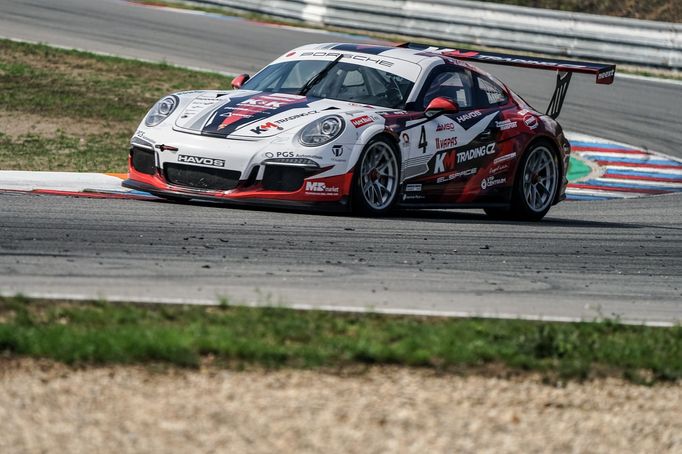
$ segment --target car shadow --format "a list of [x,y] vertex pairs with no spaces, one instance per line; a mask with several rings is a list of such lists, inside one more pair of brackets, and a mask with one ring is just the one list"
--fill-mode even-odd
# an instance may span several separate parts
[[[491,218],[479,210],[447,210],[443,209],[431,210],[397,209],[388,216],[373,219],[389,221],[440,223],[475,224],[504,225],[518,226],[522,225],[546,228],[595,228],[636,229],[654,226],[626,223],[563,218],[552,216],[551,213],[539,222],[531,222],[512,220],[497,220]],[[360,216],[345,212],[320,211],[305,208],[249,206],[250,205],[236,205],[227,203],[195,200],[189,201],[175,202],[164,200],[158,200],[163,203],[197,206],[220,209],[234,209],[257,212],[270,212],[339,217],[345,217],[349,219],[360,219]]]
[[641,225],[627,223],[600,221],[595,221],[583,219],[571,219],[552,216],[551,213],[541,220],[537,222],[533,222],[514,220],[503,220],[493,219],[485,214],[476,211],[472,212],[468,212],[455,210],[401,210],[392,214],[391,218],[409,221],[413,220],[421,222],[446,223],[456,223],[460,224],[465,223],[478,224],[483,223],[491,225],[515,225],[536,226],[546,228],[568,227],[583,228],[605,228],[634,229],[646,227]]

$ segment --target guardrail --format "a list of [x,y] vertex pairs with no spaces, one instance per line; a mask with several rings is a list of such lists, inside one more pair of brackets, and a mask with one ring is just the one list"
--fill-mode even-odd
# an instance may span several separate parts
[[272,0],[194,0],[198,3],[227,6],[234,9],[305,21],[315,24],[465,43],[583,58],[592,58],[632,64],[678,69],[682,69],[682,25],[678,24],[564,12],[473,1],[453,0],[414,1],[406,0]]

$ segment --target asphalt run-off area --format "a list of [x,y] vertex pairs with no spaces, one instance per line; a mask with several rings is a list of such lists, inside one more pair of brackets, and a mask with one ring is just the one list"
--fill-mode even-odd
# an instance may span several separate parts
[[[533,224],[493,221],[478,210],[399,212],[389,218],[377,219],[223,207],[211,204],[172,204],[120,187],[121,175],[0,171],[0,250],[0,288],[3,294],[75,298],[214,304],[223,297],[242,304],[281,304],[292,307],[463,316],[469,315],[573,321],[615,316],[626,322],[668,325],[682,320],[682,136],[679,125],[682,91],[675,81],[619,76],[613,86],[599,87],[577,76],[570,89],[561,122],[570,135],[573,149],[568,200],[553,208],[543,222]],[[37,0],[31,3],[7,2],[0,4],[0,36],[229,73],[253,72],[290,48],[309,42],[374,41],[363,37],[257,23],[239,19],[150,8],[119,1],[98,2]],[[533,104],[544,105],[554,82],[553,77],[512,69],[488,68]]]

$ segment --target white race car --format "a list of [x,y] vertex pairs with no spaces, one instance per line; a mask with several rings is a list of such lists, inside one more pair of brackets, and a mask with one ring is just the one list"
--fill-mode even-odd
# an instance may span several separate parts
[[[128,178],[123,185],[170,199],[206,199],[237,203],[352,209],[367,214],[383,214],[396,205],[409,208],[482,207],[491,215],[537,220],[564,197],[570,147],[557,121],[572,72],[595,73],[599,84],[613,82],[615,66],[439,48],[408,44],[396,47],[334,43],[302,46],[283,55],[252,77],[241,75],[232,80],[233,91],[195,91],[175,93],[164,97],[149,111],[131,140]],[[462,60],[469,60],[558,71],[557,86],[547,115],[535,110],[496,78]]]

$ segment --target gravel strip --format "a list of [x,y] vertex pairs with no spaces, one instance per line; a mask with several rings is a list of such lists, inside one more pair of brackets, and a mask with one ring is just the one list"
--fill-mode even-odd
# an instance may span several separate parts
[[73,453],[276,452],[342,452],[347,453],[424,452],[682,452],[682,384],[644,387],[613,379],[568,384],[563,387],[545,385],[536,377],[506,379],[474,376],[437,375],[430,371],[404,368],[371,368],[361,373],[347,374],[293,370],[269,371],[238,371],[209,368],[198,371],[176,370],[154,371],[149,368],[119,366],[75,369],[48,362],[29,360],[1,360],[0,371],[0,452],[22,453],[65,452]]

